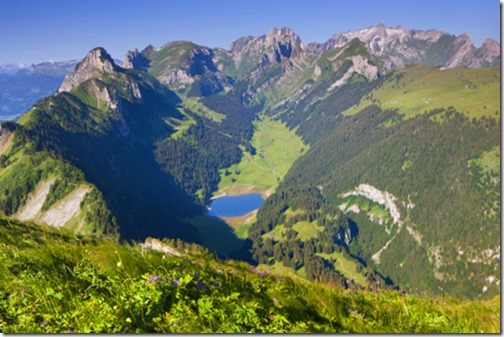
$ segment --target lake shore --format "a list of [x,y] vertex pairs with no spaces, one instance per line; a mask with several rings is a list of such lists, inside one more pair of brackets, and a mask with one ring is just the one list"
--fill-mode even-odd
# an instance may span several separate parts
[[250,185],[233,185],[229,186],[216,192],[218,193],[209,199],[214,200],[226,196],[234,196],[253,193],[259,193],[265,199],[273,193],[272,189],[268,189],[254,186]]
[[257,209],[256,209],[242,216],[236,217],[218,217],[221,219],[234,229],[237,229],[243,225],[249,223],[254,220],[258,211]]

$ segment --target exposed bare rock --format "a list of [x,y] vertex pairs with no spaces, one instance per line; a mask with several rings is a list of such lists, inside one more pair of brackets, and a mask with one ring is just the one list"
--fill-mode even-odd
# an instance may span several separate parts
[[25,204],[13,217],[20,220],[24,221],[29,220],[35,220],[40,213],[51,188],[55,181],[55,179],[50,179],[50,180],[39,183],[35,191],[29,195]]
[[55,227],[62,227],[75,216],[80,212],[80,207],[81,203],[84,199],[85,195],[90,191],[90,187],[86,185],[81,185],[71,192],[65,197],[57,203],[51,207],[48,211],[43,214],[39,221]]
[[359,30],[336,34],[324,44],[314,46],[314,48],[323,51],[341,47],[356,37],[364,43],[371,54],[381,58],[387,68],[392,69],[399,68],[409,64],[424,63],[433,66],[442,66],[448,68],[463,66],[472,68],[495,65],[500,56],[500,49],[498,44],[492,40],[485,44],[478,50],[474,47],[470,38],[466,33],[457,37],[435,30],[409,30],[400,26],[392,28],[381,24],[380,25]]
[[473,55],[476,49],[472,43],[470,37],[466,34],[462,34],[455,39],[454,44],[453,42],[455,51],[453,55],[449,61],[446,65],[446,68],[452,68],[464,65],[472,66],[474,67]]
[[331,91],[344,84],[349,80],[354,73],[356,73],[365,76],[369,80],[375,80],[378,76],[379,72],[377,67],[374,65],[369,63],[367,58],[366,59],[360,55],[357,55],[350,58],[353,64],[344,75],[330,86],[326,91]]
[[482,67],[487,65],[492,66],[496,66],[500,65],[500,46],[495,40],[491,39],[486,39],[482,46],[474,52],[476,59],[479,59]]
[[5,128],[2,128],[2,125],[0,125],[0,155],[2,155],[7,149],[9,145],[12,138],[13,133],[9,130]]
[[147,58],[142,54],[137,51],[139,50],[135,48],[133,51],[128,51],[124,58],[123,68],[128,68],[137,69],[139,70],[148,68],[150,64],[150,60]]
[[87,56],[77,65],[75,71],[70,75],[66,76],[58,91],[59,92],[69,92],[75,87],[87,80],[96,76],[100,73],[112,73],[118,70],[118,68],[109,54],[102,48],[95,48],[89,52]]
[[35,191],[29,195],[26,204],[12,217],[24,221],[30,220],[39,223],[44,223],[56,227],[62,227],[70,221],[73,217],[78,215],[81,210],[80,206],[86,194],[90,191],[90,187],[86,185],[79,186],[45,212],[42,211],[43,204],[46,200],[52,186],[55,182],[55,178],[39,183]]
[[148,237],[145,241],[145,243],[139,245],[143,248],[149,249],[150,250],[154,250],[169,254],[175,256],[181,256],[181,255],[177,250],[157,239]]

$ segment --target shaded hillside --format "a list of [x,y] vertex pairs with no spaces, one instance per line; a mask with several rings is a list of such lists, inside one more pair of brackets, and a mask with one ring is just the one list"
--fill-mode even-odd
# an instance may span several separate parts
[[[183,117],[175,106],[179,99],[149,75],[132,71],[128,72],[117,66],[103,49],[95,49],[78,65],[74,74],[66,79],[60,89],[60,93],[42,100],[31,110],[21,118],[14,136],[21,151],[31,150],[34,156],[47,152],[53,157],[70,162],[84,175],[79,179],[92,183],[105,197],[107,207],[117,219],[121,236],[125,239],[131,238],[140,239],[149,235],[179,237],[192,241],[200,241],[197,232],[189,225],[178,219],[200,212],[199,208],[193,204],[193,199],[177,187],[174,181],[161,170],[154,157],[155,141],[171,136],[173,129],[163,120]],[[6,160],[13,163],[16,159],[16,151],[11,151]],[[32,192],[42,178],[38,178],[26,192]],[[33,172],[34,166],[27,168]]]

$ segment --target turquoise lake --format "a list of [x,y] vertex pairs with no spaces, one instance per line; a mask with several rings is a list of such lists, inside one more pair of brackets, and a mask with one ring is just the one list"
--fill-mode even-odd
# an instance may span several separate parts
[[248,213],[257,209],[261,206],[264,201],[261,194],[255,193],[248,194],[233,196],[227,196],[221,197],[214,199],[210,205],[208,214],[212,216],[223,217],[235,217],[242,216]]

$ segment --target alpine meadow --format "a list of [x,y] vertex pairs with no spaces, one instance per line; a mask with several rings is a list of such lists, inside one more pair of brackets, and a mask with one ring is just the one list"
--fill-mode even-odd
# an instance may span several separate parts
[[[80,60],[38,63],[30,66],[0,65],[0,331],[7,333],[255,333],[501,333],[501,46],[489,37],[477,48],[467,33],[456,35],[436,29],[422,30],[381,24],[334,34],[324,42],[306,42],[290,28],[271,27],[264,35],[239,37],[227,48],[212,48],[189,41],[179,41],[127,51],[120,62],[98,43]],[[220,215],[219,201],[232,212]]]

